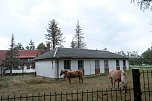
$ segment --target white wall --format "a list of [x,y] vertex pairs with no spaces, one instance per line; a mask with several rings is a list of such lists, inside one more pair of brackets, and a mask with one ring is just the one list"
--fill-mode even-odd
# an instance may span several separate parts
[[88,75],[95,74],[95,60],[90,59],[86,59],[85,61],[84,59],[84,75]]
[[[12,70],[12,73],[34,73],[35,71],[35,69],[22,69],[24,70],[21,69],[19,70]],[[6,70],[5,73],[10,73],[10,70]]]
[[90,75],[91,73],[91,63],[89,59],[87,60],[85,60],[84,63],[84,75]]
[[56,66],[55,68],[55,63],[53,60],[53,67],[52,64],[52,60],[47,60],[43,61],[36,61],[35,63],[36,75],[47,77],[54,78],[56,78],[56,74],[55,76],[56,70],[55,72],[56,68],[55,70]]
[[104,73],[105,72],[104,69],[104,60],[100,60],[100,73]]
[[126,70],[129,70],[129,62],[130,61],[126,60]]
[[[61,69],[64,69],[64,59],[63,59],[59,59],[59,76],[57,76],[57,62],[55,62],[56,60],[53,61],[53,69],[52,66],[52,60],[38,61],[36,61],[35,66],[37,74],[37,75],[53,78],[58,78],[56,77],[63,78],[63,74],[61,77],[60,74]],[[95,74],[95,60],[97,59],[81,59],[84,60],[84,75],[88,75]],[[78,60],[80,59],[65,59],[66,60],[71,60],[71,70],[77,70],[78,68]],[[113,69],[116,69],[116,60],[112,59],[110,59],[109,61],[108,59],[109,67],[109,71]],[[100,73],[105,73],[104,66],[104,59],[100,59]],[[123,66],[123,60],[119,60],[120,64],[120,67],[122,70]],[[129,68],[129,64],[127,59],[126,61],[126,66],[128,70]]]
[[116,60],[110,59],[109,61],[108,59],[109,65],[109,71],[114,70],[112,69],[116,69]]
[[[84,60],[84,75],[88,75],[95,74],[95,60],[97,59],[81,59]],[[108,60],[109,66],[109,71],[115,69],[116,69],[116,60],[114,59],[110,59]],[[71,70],[77,70],[78,68],[78,60],[80,59],[71,59],[71,65]],[[104,66],[104,59],[100,59],[100,73],[105,73]],[[59,71],[61,71],[61,69],[64,69],[64,59],[60,59],[59,62],[60,60],[59,67]],[[120,64],[120,68],[123,69],[123,60],[119,60]],[[126,66],[128,70],[129,68],[129,64],[127,59],[126,61]],[[66,59],[66,60],[70,60],[70,59]],[[61,77],[63,77],[62,75]]]
[[[114,59],[112,60],[108,60],[109,64],[109,71],[115,69],[116,69],[116,60]],[[119,60],[120,69],[123,70],[123,60]],[[129,67],[129,63],[128,60],[124,60],[126,61],[126,68],[128,71]]]

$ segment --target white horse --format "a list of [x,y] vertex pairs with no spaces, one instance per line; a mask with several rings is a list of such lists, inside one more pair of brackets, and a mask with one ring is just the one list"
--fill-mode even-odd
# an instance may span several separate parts
[[115,88],[115,83],[118,82],[118,89],[119,87],[119,82],[122,82],[123,86],[123,88],[127,88],[128,81],[127,80],[127,76],[125,72],[121,70],[113,70],[109,72],[109,75],[111,79],[112,88],[114,86]]

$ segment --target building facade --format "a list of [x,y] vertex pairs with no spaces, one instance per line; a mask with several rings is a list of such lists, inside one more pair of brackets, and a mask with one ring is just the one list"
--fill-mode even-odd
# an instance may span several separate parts
[[[18,50],[18,55],[17,57],[20,63],[21,64],[17,67],[14,67],[12,71],[12,73],[28,73],[35,72],[35,63],[33,59],[42,53],[42,51],[36,50]],[[4,59],[5,61],[6,55],[6,54],[8,50],[0,50],[0,74],[10,73],[10,70],[8,68],[10,67],[3,67],[2,63]]]
[[61,70],[61,69],[65,69],[74,70],[83,69],[84,75],[89,75],[105,73],[109,73],[110,70],[114,69],[118,69],[125,70],[129,69],[129,65],[128,58],[114,53],[108,51],[96,50],[82,49],[64,48],[58,48],[51,50],[35,58],[35,64],[36,74],[40,76],[52,78],[62,78],[64,77],[59,75]]

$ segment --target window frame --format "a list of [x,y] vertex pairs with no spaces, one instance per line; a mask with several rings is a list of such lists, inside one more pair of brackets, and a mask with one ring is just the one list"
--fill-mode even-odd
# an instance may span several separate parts
[[116,67],[120,67],[120,61],[118,60],[116,60]]
[[84,60],[78,60],[78,69],[83,69],[84,67]]
[[64,69],[67,69],[71,70],[71,60],[64,60]]

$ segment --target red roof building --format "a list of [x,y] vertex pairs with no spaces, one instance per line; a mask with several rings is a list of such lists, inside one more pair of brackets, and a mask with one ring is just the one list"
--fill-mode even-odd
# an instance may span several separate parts
[[[36,50],[21,50],[17,51],[19,52],[19,59],[32,59],[36,57],[42,53],[42,51]],[[6,58],[6,54],[8,50],[0,50],[0,65],[5,58]]]

